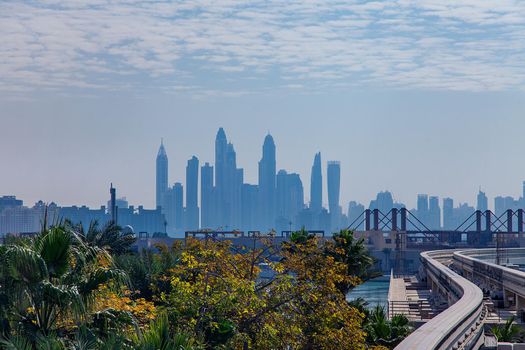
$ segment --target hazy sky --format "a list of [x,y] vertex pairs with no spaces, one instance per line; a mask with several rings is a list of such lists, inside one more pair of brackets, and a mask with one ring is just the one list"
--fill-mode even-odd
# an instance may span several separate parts
[[391,189],[396,199],[414,206],[417,193],[427,193],[473,203],[480,185],[490,197],[499,194],[519,196],[525,173],[525,1],[498,0],[298,1],[89,1],[48,1],[0,2],[0,194],[15,194],[30,204],[39,199],[65,205],[85,203],[96,207],[106,201],[111,180],[132,204],[154,205],[155,157],[162,136],[170,160],[170,182],[184,181],[186,161],[194,154],[203,162],[213,162],[214,137],[221,125],[237,150],[238,166],[245,168],[245,180],[255,184],[264,135],[270,130],[276,142],[278,168],[300,173],[308,201],[311,164],[316,151],[321,151],[326,185],[326,160],[340,160],[342,168],[342,205],[353,199],[367,204],[379,190]]

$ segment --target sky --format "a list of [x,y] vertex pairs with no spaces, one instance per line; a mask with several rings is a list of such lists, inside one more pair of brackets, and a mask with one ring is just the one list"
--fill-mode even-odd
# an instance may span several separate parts
[[194,154],[203,162],[213,162],[214,137],[221,126],[237,150],[237,165],[244,168],[246,181],[255,184],[264,136],[270,131],[276,141],[278,169],[300,173],[308,202],[310,170],[315,152],[321,151],[326,182],[326,160],[342,161],[341,205],[345,208],[350,199],[367,204],[379,190],[391,190],[395,199],[413,206],[419,192],[473,203],[480,187],[491,197],[501,194],[519,197],[525,174],[525,2],[509,0],[271,1],[89,1],[0,1],[0,195],[15,194],[29,205],[40,199],[66,205],[76,204],[101,205],[107,200],[110,181],[117,186],[119,196],[126,196],[133,205],[154,206],[155,156],[162,137],[169,157],[170,183],[184,182],[186,161]]

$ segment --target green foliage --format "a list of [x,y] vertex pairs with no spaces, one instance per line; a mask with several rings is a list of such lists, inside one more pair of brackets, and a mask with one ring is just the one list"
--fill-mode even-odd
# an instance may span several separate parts
[[391,348],[395,347],[398,344],[411,332],[411,327],[408,318],[404,314],[394,315],[391,320],[388,320],[384,306],[378,305],[369,312],[365,321],[365,325],[364,327],[367,333],[367,342],[373,345],[379,345]]
[[166,314],[162,314],[151,324],[149,329],[140,337],[137,336],[134,348],[138,350],[196,350],[201,348],[191,338],[184,334],[179,333],[173,334],[170,330],[168,318]]
[[517,339],[520,333],[521,333],[521,329],[515,324],[515,316],[510,317],[503,326],[499,325],[492,328],[491,330],[492,332],[499,342],[511,342]]
[[[33,239],[14,241],[0,249],[0,260],[4,263],[0,271],[0,282],[3,287],[0,295],[3,332],[8,339],[13,331],[20,335],[25,335],[32,345],[47,349],[57,349],[60,345],[60,341],[55,341],[52,334],[63,330],[65,323],[83,323],[94,293],[100,285],[110,282],[119,283],[125,281],[125,274],[113,267],[110,256],[103,250],[87,246],[69,227],[63,225],[45,229]],[[101,266],[101,261],[105,261],[105,265]]]
[[124,230],[119,226],[112,222],[109,222],[100,229],[97,221],[92,221],[87,231],[85,231],[83,225],[81,224],[74,226],[68,223],[79,235],[85,243],[91,246],[105,249],[112,254],[117,255],[128,253],[132,245],[135,243],[136,239],[135,235],[130,232]]
[[[85,233],[83,228],[67,222],[48,227],[46,222],[43,231],[34,237],[21,239],[10,238],[0,250],[0,349],[21,350],[110,350],[275,349],[364,349],[366,335],[361,326],[366,309],[363,301],[345,302],[345,290],[359,282],[361,273],[370,265],[361,240],[355,240],[351,232],[341,232],[332,240],[320,239],[303,229],[291,234],[291,240],[278,247],[271,238],[266,241],[254,237],[253,248],[236,248],[231,242],[211,240],[189,240],[183,245],[181,241],[170,247],[163,245],[136,253],[129,251],[134,237],[111,223],[100,229],[94,221]],[[401,335],[405,326],[401,320],[391,321],[389,335]]]

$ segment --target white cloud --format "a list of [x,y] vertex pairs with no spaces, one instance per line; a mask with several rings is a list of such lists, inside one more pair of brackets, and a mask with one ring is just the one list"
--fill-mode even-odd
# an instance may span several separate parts
[[[460,90],[496,90],[521,88],[525,82],[525,2],[509,0],[465,0],[329,1],[206,1],[101,1],[92,2],[48,0],[22,3],[0,2],[0,90],[17,91],[78,88],[83,89],[104,89],[139,88],[145,85],[169,89],[169,81],[178,81],[178,86],[200,86],[203,95],[218,95],[215,91],[227,80],[241,85],[234,91],[263,91],[272,87],[351,86],[370,85],[415,88]],[[222,78],[209,79],[210,73]],[[238,92],[220,94],[236,96]]]

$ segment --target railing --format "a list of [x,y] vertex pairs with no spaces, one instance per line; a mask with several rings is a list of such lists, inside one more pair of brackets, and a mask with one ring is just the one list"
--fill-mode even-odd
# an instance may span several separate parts
[[415,331],[395,348],[399,350],[410,349],[476,349],[483,337],[482,319],[484,315],[482,291],[475,285],[448,268],[442,261],[451,261],[453,250],[422,252],[421,259],[427,275],[427,279],[432,280],[434,285],[438,286],[441,292],[446,293],[449,300],[452,305],[447,309],[433,318]]

